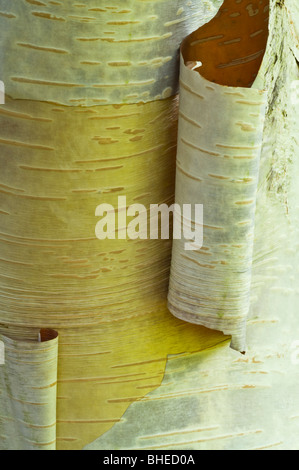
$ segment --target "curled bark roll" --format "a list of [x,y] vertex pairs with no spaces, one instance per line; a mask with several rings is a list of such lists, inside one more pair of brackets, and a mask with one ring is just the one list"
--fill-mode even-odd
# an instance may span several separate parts
[[[228,0],[221,9],[218,18],[191,35],[183,44],[182,48],[180,85],[181,89],[177,160],[176,201],[179,205],[188,204],[203,204],[203,247],[193,251],[185,251],[185,240],[174,240],[168,303],[170,311],[176,316],[187,321],[222,331],[232,336],[232,347],[242,352],[246,349],[245,331],[246,327],[246,318],[249,308],[256,196],[265,111],[265,92],[249,86],[255,69],[260,63],[260,55],[249,50],[247,41],[244,50],[239,46],[239,53],[249,55],[238,59],[231,48],[221,47],[221,43],[233,44],[232,31],[228,26],[236,16],[236,3]],[[246,21],[247,29],[242,37],[242,20],[239,26],[239,42],[246,39],[265,17],[266,9],[264,4],[255,22],[251,23],[247,2],[242,7],[238,6],[238,15]],[[214,39],[214,45],[210,46],[210,54],[214,49],[216,54],[209,58],[206,49],[197,46]],[[218,28],[218,37],[214,36],[218,23],[227,32],[227,37]],[[261,50],[264,42],[252,44]],[[208,64],[214,60],[218,61],[212,67]],[[244,62],[246,72],[239,66]],[[222,73],[230,67],[230,74]],[[231,28],[237,30],[234,21]],[[202,68],[196,61],[202,61]]]
[[58,334],[53,330],[44,329],[39,333],[35,330],[35,340],[25,337],[20,338],[20,330],[13,329],[11,338],[7,336],[10,332],[0,336],[0,340],[4,346],[4,364],[0,366],[0,385],[1,389],[0,412],[0,450],[52,450],[56,448],[56,400],[57,376]]

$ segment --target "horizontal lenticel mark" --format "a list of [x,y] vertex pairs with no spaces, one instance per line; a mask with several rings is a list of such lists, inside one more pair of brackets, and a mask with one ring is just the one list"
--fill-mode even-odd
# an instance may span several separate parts
[[202,179],[198,177],[196,177],[190,174],[184,170],[178,165],[177,164],[177,169],[183,174],[189,178],[199,182],[203,181],[202,180]]
[[51,151],[56,150],[53,148],[44,146],[36,144],[32,144],[18,141],[15,141],[3,139],[0,138],[0,144],[9,145],[13,146],[29,148],[34,149],[44,150]]
[[197,127],[201,129],[202,127],[201,125],[192,119],[188,117],[181,111],[179,112],[179,116],[181,116],[184,120]]
[[29,78],[21,77],[11,77],[11,80],[16,82],[32,84],[40,85],[53,86],[73,87],[83,87],[86,85],[80,84],[69,83],[61,82],[55,82],[51,81],[39,80]]
[[201,148],[187,141],[183,138],[181,138],[181,142],[190,147],[197,150],[212,156],[218,156],[216,157],[222,156],[218,153],[212,152]]
[[68,54],[69,52],[65,50],[61,49],[53,48],[42,46],[38,46],[33,44],[27,43],[17,43],[17,45],[23,47],[32,49],[40,51],[56,53],[61,54]]
[[199,97],[200,99],[204,99],[204,97],[198,93],[194,91],[180,79],[179,84],[180,82],[180,86],[195,96]]
[[65,22],[66,20],[65,19],[61,17],[57,17],[49,13],[41,12],[32,12],[32,15],[41,18],[51,20],[60,21]]

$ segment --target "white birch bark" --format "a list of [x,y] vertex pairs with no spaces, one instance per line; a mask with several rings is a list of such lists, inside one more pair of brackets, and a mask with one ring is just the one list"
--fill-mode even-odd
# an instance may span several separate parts
[[32,339],[28,339],[24,331],[19,332],[18,339],[0,335],[0,339],[4,346],[4,360],[0,370],[0,387],[1,391],[0,406],[0,450],[54,450],[56,446],[56,408],[58,344],[57,333],[51,330],[44,330],[39,333],[35,330],[35,337],[31,331]]
[[242,88],[223,86],[212,83],[205,79],[198,73],[185,66],[182,58],[181,65],[181,83],[177,161],[176,201],[179,205],[202,203],[204,208],[203,227],[203,248],[186,251],[184,239],[173,241],[172,265],[168,303],[170,311],[181,319],[219,330],[232,335],[232,347],[242,352],[246,350],[245,328],[249,305],[254,229],[254,220],[260,156],[265,112],[265,91],[252,88]]

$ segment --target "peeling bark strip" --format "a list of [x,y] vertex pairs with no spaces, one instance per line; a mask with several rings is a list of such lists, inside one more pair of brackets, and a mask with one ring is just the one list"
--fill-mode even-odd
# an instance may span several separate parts
[[56,448],[56,401],[57,379],[58,340],[56,331],[50,330],[41,330],[38,337],[38,330],[36,330],[34,339],[24,339],[25,333],[23,329],[15,329],[12,333],[12,338],[0,334],[0,339],[4,344],[5,360],[4,365],[0,365],[0,388],[1,392],[0,409],[0,450],[52,450]]
[[[178,49],[183,38],[197,27],[215,14],[216,10],[211,0],[197,0],[192,2],[167,0],[132,1],[128,0],[99,1],[87,0],[81,5],[71,0],[60,2],[46,2],[1,0],[0,29],[2,34],[0,55],[1,71],[0,79],[4,81],[8,95],[14,98],[54,102],[74,106],[78,105],[93,106],[100,100],[105,104],[146,102],[158,99],[164,99],[177,93]],[[25,17],[27,27],[23,26]]]
[[[254,231],[254,220],[261,148],[265,113],[266,92],[249,87],[260,64],[260,54],[254,54],[255,48],[264,50],[267,37],[267,25],[264,20],[268,1],[262,2],[261,8],[256,10],[254,22],[250,14],[252,5],[245,2],[239,5],[233,0],[226,0],[215,19],[188,37],[182,44],[180,87],[180,106],[177,163],[178,169],[176,181],[176,204],[204,204],[204,245],[208,251],[197,250],[186,254],[181,240],[174,240],[168,302],[170,311],[181,319],[232,334],[232,347],[242,352],[246,350],[246,317],[249,311]],[[263,23],[265,33],[254,40],[247,41],[255,28],[260,28],[259,23]],[[237,35],[242,44],[236,44],[230,39]],[[223,63],[230,69],[228,75]],[[203,64],[199,68],[197,60]]]

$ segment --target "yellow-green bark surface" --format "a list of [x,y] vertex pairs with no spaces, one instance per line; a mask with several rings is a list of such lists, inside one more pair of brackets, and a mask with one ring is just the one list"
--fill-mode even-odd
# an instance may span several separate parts
[[161,383],[168,354],[202,349],[223,340],[221,335],[189,325],[172,317],[166,307],[171,243],[166,240],[98,240],[95,235],[95,209],[102,201],[117,206],[118,195],[127,195],[127,204],[141,202],[147,206],[152,202],[172,203],[175,165],[176,123],[175,117],[176,98],[144,104],[85,108],[68,107],[25,100],[10,100],[0,109],[1,191],[1,325],[9,335],[17,326],[26,329],[50,327],[59,331],[59,362],[57,404],[57,448],[81,448],[119,420],[129,404]]
[[[166,305],[171,246],[168,241],[144,240],[99,241],[95,237],[95,207],[102,202],[117,205],[118,195],[126,195],[128,204],[140,202],[146,205],[173,201],[176,145],[176,99],[171,97],[144,104],[123,104],[117,89],[104,88],[107,101],[103,102],[103,90],[92,85],[108,82],[98,72],[86,72],[86,87],[77,87],[84,72],[100,65],[77,63],[97,60],[89,41],[77,41],[83,49],[63,44],[61,30],[66,32],[64,39],[92,22],[82,16],[64,21],[40,15],[49,10],[58,17],[58,7],[65,16],[66,3],[55,7],[46,2],[18,2],[34,23],[25,22],[7,1],[0,14],[5,28],[1,29],[1,38],[19,59],[19,63],[6,55],[7,102],[0,109],[0,239],[0,329],[5,338],[30,337],[42,327],[55,328],[59,333],[57,408],[57,449],[80,449],[108,431],[95,448],[176,447],[201,448],[200,440],[209,438],[208,447],[220,434],[229,448],[245,445],[235,434],[249,436],[248,447],[295,446],[292,435],[281,444],[290,428],[296,436],[297,378],[296,369],[290,366],[290,342],[296,339],[297,272],[292,273],[297,234],[294,227],[292,238],[285,240],[289,229],[297,224],[296,182],[297,168],[291,161],[297,151],[294,138],[290,148],[291,162],[281,156],[289,131],[295,133],[296,110],[288,105],[289,119],[280,118],[281,101],[288,99],[285,90],[298,75],[295,61],[289,48],[295,29],[284,9],[272,4],[272,33],[273,49],[266,59],[258,88],[268,87],[270,91],[261,166],[262,177],[257,198],[256,246],[254,252],[251,317],[255,326],[253,339],[249,327],[248,357],[240,357],[224,345],[214,350],[202,351],[224,341],[223,335],[179,320],[170,315]],[[28,415],[18,432],[18,441],[5,419],[0,420],[0,434],[14,436],[4,441],[3,448],[32,448],[27,433],[31,423],[52,425],[56,420]],[[90,35],[93,45],[108,46],[103,60],[107,61],[112,47],[118,45],[116,60],[139,60],[138,55],[149,53],[142,42],[136,41],[134,53],[112,41],[101,41]],[[104,71],[115,70],[108,78],[114,86],[120,83],[133,87],[133,101],[147,101],[145,96],[136,95],[131,80],[135,65],[110,66],[105,63]],[[162,408],[145,407],[132,418],[124,412],[143,405],[142,398],[154,389]],[[160,98],[165,90],[162,73],[157,80],[159,90],[145,84],[149,99]],[[287,67],[282,55],[273,71],[271,56],[281,48],[290,60]],[[168,371],[161,388],[167,356],[183,354]],[[11,365],[0,366],[2,397],[6,392],[8,382],[2,373]],[[208,21],[213,12],[212,3],[196,2],[209,8],[198,22]],[[27,343],[19,349],[17,375],[24,370],[22,362]],[[43,26],[50,29],[46,39],[33,37],[36,27],[42,37]],[[267,424],[252,423],[253,408]],[[30,363],[27,376],[35,377],[38,370]],[[161,400],[164,385],[171,387],[171,393]],[[128,441],[120,441],[118,433],[125,429]],[[39,444],[46,443],[45,434],[36,433]],[[173,14],[165,20],[166,7],[160,21],[174,21]],[[295,175],[290,190],[286,175]],[[272,228],[278,219],[279,239]],[[199,429],[199,408],[203,419],[203,430]],[[22,391],[23,380],[13,387]],[[153,2],[157,8],[170,2]],[[173,432],[174,439],[161,436]],[[4,36],[3,31],[11,31],[12,37]],[[151,64],[149,70],[163,70]],[[241,418],[245,402],[249,407]],[[199,430],[201,437],[189,437]],[[140,444],[138,437],[150,438]],[[71,16],[78,9],[72,4]],[[145,60],[156,59],[156,52]],[[279,404],[281,412],[272,414]],[[9,419],[18,416],[11,410]],[[34,343],[29,354],[35,355]],[[283,71],[283,82],[277,79]],[[283,27],[275,18],[283,19]],[[291,223],[285,213],[292,214]],[[275,432],[281,424],[282,433]],[[290,313],[286,321],[285,309]],[[273,121],[276,125],[273,139]]]

